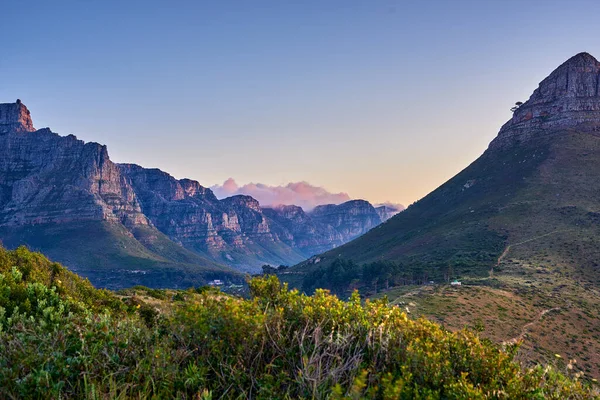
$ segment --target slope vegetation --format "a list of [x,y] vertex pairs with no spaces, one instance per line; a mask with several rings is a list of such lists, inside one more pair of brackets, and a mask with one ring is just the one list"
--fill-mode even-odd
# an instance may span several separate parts
[[[600,63],[587,53],[581,53],[568,60],[542,81],[529,100],[518,108],[483,155],[454,177],[400,214],[352,242],[313,258],[281,274],[282,278],[308,291],[325,286],[345,295],[356,287],[371,295],[387,294],[398,303],[414,304],[413,312],[429,316],[454,329],[480,323],[486,327],[484,334],[498,341],[525,340],[523,358],[532,362],[551,359],[557,353],[566,359],[575,359],[581,371],[596,377],[600,376],[600,215],[600,94]],[[463,282],[461,287],[447,288],[454,278]]]
[[310,297],[288,290],[273,277],[256,279],[250,282],[252,298],[247,300],[229,296],[208,288],[184,291],[136,288],[115,295],[107,291],[94,289],[90,284],[39,254],[20,248],[11,252],[0,249],[0,351],[0,398],[175,398],[188,399],[237,398],[394,399],[417,398],[479,399],[492,398],[522,398],[581,399],[598,397],[597,386],[576,375],[568,377],[551,367],[522,368],[512,360],[516,347],[510,343],[504,350],[466,330],[451,333],[424,319],[412,320],[399,308],[382,301],[363,302],[356,293],[349,302],[343,302],[323,290]]

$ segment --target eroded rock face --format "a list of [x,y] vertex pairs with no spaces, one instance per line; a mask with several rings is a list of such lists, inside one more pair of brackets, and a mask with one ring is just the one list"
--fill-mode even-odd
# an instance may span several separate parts
[[[273,229],[282,240],[301,250],[307,258],[311,256],[344,244],[361,235],[383,222],[379,212],[369,202],[362,200],[352,200],[338,205],[331,204],[318,206],[310,212],[306,213],[298,206],[279,206],[264,209],[264,213],[272,220],[276,222]],[[391,216],[391,212],[384,212],[385,220]]]
[[218,200],[211,190],[190,179],[178,180],[161,170],[144,168],[131,164],[119,164],[120,171],[130,182],[137,196],[143,212],[155,226],[173,240],[188,248],[208,254],[214,258],[239,267],[257,267],[265,263],[277,264],[290,263],[299,258],[307,257],[345,243],[382,222],[375,210],[368,202],[357,201],[321,207],[314,216],[297,206],[282,206],[262,208],[257,200],[249,196],[238,195]]
[[167,173],[157,169],[148,169],[132,164],[115,164],[109,158],[106,146],[95,143],[85,143],[72,135],[62,137],[47,128],[35,130],[28,110],[21,102],[10,104],[0,104],[0,227],[67,223],[81,221],[106,221],[121,225],[134,237],[140,225],[147,225],[152,230],[158,229],[172,241],[203,256],[207,256],[213,260],[248,270],[256,270],[263,264],[294,264],[312,255],[342,244],[365,232],[380,223],[382,219],[367,201],[351,201],[338,206],[332,205],[319,207],[310,213],[306,213],[298,206],[285,206],[263,209],[255,198],[240,195],[218,200],[211,190],[190,179],[177,180]]
[[119,222],[129,226],[137,224],[147,224],[148,220],[142,213],[132,188],[121,175],[117,166],[109,160],[106,147],[96,143],[85,143],[72,135],[63,138],[47,129],[34,130],[29,113],[22,103],[0,105],[5,129],[0,135],[0,225],[22,225],[46,223],[55,223],[86,220],[106,220]]
[[587,130],[599,130],[600,112],[600,64],[594,57],[587,53],[579,53],[562,64],[540,83],[529,99],[514,112],[512,117],[501,129],[496,139],[491,142],[490,149],[498,148],[520,141],[524,141],[559,130],[566,128],[573,128]]
[[15,103],[0,104],[0,133],[13,132],[31,132],[35,131],[29,111],[25,105],[19,100]]
[[143,212],[158,229],[175,241],[191,249],[206,252],[219,260],[220,254],[235,250],[251,252],[248,246],[257,242],[274,242],[278,239],[271,235],[268,221],[256,200],[248,196],[235,196],[219,201],[210,189],[204,187],[195,181],[187,179],[178,180],[163,171],[156,169],[148,169],[132,164],[119,164],[120,172],[129,179],[139,199]]
[[400,209],[395,207],[391,207],[386,205],[380,205],[382,206],[375,207],[375,209],[380,218],[382,222],[384,222],[396,215],[404,209],[404,208]]
[[262,210],[274,223],[272,229],[280,239],[288,244],[301,250],[306,257],[310,256],[345,243],[344,236],[332,226],[320,222],[314,219],[300,207],[293,205],[281,205],[274,207],[266,208]]
[[352,200],[338,205],[324,205],[315,207],[310,215],[315,220],[323,224],[329,225],[335,228],[344,237],[344,243],[357,237],[365,233],[382,222],[380,217],[375,209],[369,202],[362,200]]

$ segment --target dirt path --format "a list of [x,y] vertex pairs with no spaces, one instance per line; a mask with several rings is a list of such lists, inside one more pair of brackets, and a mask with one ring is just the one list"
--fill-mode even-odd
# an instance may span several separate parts
[[500,264],[504,258],[505,258],[509,251],[510,251],[511,245],[507,245],[507,246],[497,260],[496,266],[500,265]]
[[523,326],[519,335],[509,340],[504,342],[504,344],[513,344],[524,339],[530,328],[535,324],[541,321],[545,315],[553,311],[558,311],[561,309],[558,307],[555,308],[547,309],[540,312],[534,320],[528,323]]
[[[507,245],[502,254],[498,257],[497,262],[495,265],[496,267],[500,265],[500,264],[503,260],[508,254],[511,248],[511,247],[521,245],[532,241],[537,240],[550,235],[562,232],[569,231],[567,230],[557,230],[538,236],[510,245]],[[493,268],[492,266],[490,273],[493,274]]]

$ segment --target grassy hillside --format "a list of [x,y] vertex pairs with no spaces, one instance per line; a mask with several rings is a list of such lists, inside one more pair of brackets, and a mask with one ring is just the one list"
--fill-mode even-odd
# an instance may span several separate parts
[[136,228],[133,235],[120,225],[97,221],[84,222],[0,228],[0,236],[4,245],[11,249],[26,243],[33,250],[40,251],[67,266],[78,273],[89,278],[97,286],[115,289],[129,287],[138,284],[153,287],[179,287],[184,288],[200,285],[215,278],[240,282],[244,279],[242,274],[230,268],[204,258],[174,243],[153,227],[141,226]]
[[[400,214],[356,240],[288,270],[280,276],[294,285],[310,291],[317,287],[331,288],[347,296],[354,287],[371,296],[385,293],[396,301],[417,304],[418,313],[443,322],[448,328],[457,329],[488,319],[483,335],[499,341],[509,340],[545,311],[556,307],[561,310],[544,315],[542,323],[529,325],[527,336],[523,336],[526,359],[548,361],[557,351],[564,359],[576,359],[581,370],[596,377],[600,376],[600,295],[600,174],[600,137],[592,132],[561,131],[507,148],[487,152],[456,176]],[[479,302],[468,296],[468,288],[460,292],[469,301],[457,301],[454,292],[442,290],[430,291],[426,283],[433,281],[435,287],[442,288],[455,278],[478,290],[485,303],[496,300],[507,303],[501,312],[478,306]],[[418,301],[412,295],[419,292]]]
[[0,398],[122,398],[176,398],[187,399],[235,398],[400,399],[417,398],[446,399],[522,398],[581,399],[598,397],[597,385],[565,369],[566,376],[553,367],[522,368],[513,359],[516,347],[512,345],[502,349],[466,330],[452,333],[425,319],[413,320],[401,309],[382,300],[362,302],[357,293],[346,303],[324,291],[308,296],[288,290],[273,277],[250,281],[252,299],[235,298],[207,288],[183,291],[136,288],[116,294],[94,288],[87,282],[38,254],[20,248],[14,251],[0,251]]
[[580,273],[591,282],[600,282],[596,262],[600,257],[600,249],[597,245],[600,240],[600,175],[596,174],[600,166],[600,137],[592,134],[563,131],[536,141],[501,150],[488,151],[463,171],[424,198],[393,218],[354,241],[319,256],[320,262],[309,261],[301,264],[297,271],[302,272],[328,265],[338,258],[368,263],[382,260],[420,266],[420,270],[437,279],[443,278],[450,271],[453,276],[487,276],[508,244],[525,257],[543,257],[550,263],[564,263],[564,270]]

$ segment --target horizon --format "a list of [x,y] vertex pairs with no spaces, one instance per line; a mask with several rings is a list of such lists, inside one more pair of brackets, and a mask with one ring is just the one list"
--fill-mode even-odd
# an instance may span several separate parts
[[[342,2],[284,5],[271,2],[255,7],[235,2],[206,6],[189,3],[177,8],[146,2],[143,8],[134,2],[118,7],[117,3],[41,5],[28,9],[29,29],[20,29],[19,4],[6,5],[7,29],[20,33],[7,44],[6,56],[0,66],[3,83],[3,100],[21,98],[31,111],[36,128],[47,126],[62,136],[73,134],[83,140],[107,144],[112,160],[159,168],[178,178],[191,178],[210,188],[232,178],[242,187],[251,183],[273,187],[305,182],[334,194],[347,193],[351,199],[409,204],[423,197],[478,158],[511,115],[509,110],[515,101],[525,101],[544,77],[573,55],[583,51],[600,55],[593,37],[593,11],[581,16],[577,8],[537,2],[518,3],[520,12],[517,16],[509,3],[429,2],[424,6],[387,1],[378,3]],[[599,9],[593,2],[579,1],[578,5]],[[48,31],[46,20],[61,21]]]

